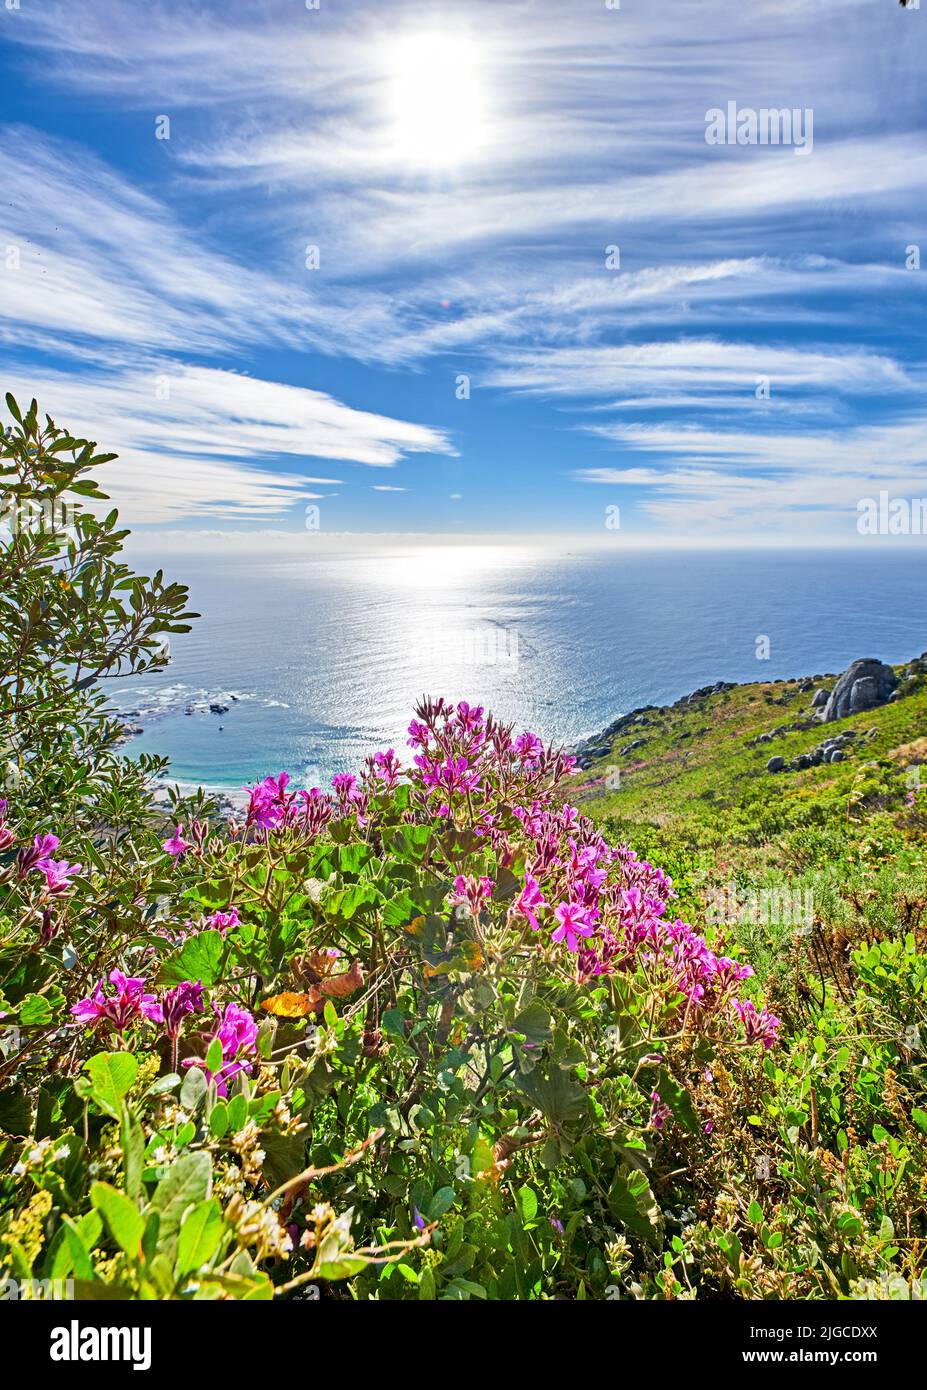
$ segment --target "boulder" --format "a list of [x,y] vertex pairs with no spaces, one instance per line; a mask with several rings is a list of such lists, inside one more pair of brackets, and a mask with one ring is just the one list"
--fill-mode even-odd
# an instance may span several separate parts
[[816,709],[827,705],[830,693],[825,687],[821,687],[816,690],[812,700],[812,708]]
[[824,721],[837,720],[877,706],[886,702],[897,685],[897,677],[890,666],[876,659],[857,659],[840,675],[824,708]]
[[785,759],[781,756],[774,756],[767,761],[766,770],[771,773],[775,773],[783,770],[786,766]]

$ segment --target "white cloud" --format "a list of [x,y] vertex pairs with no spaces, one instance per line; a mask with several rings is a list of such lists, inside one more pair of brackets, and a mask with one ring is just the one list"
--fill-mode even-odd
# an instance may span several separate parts
[[[648,490],[650,518],[668,526],[680,501],[744,520],[764,477],[783,508],[813,508],[805,467],[835,480],[860,466],[905,473],[920,448],[911,418],[923,387],[922,297],[927,277],[905,271],[905,246],[922,236],[927,176],[915,15],[862,0],[755,0],[747,5],[701,0],[691,20],[675,6],[516,7],[480,0],[450,12],[421,0],[371,0],[314,13],[293,0],[146,4],[143,17],[115,0],[44,0],[8,16],[5,30],[35,83],[78,95],[95,119],[128,117],[137,145],[122,175],[76,144],[13,128],[0,148],[0,244],[19,248],[19,270],[0,270],[0,338],[14,345],[29,395],[47,385],[98,433],[171,479],[168,501],[134,469],[124,477],[141,512],[160,516],[219,505],[257,517],[292,505],[301,485],[340,486],[334,479],[295,479],[281,460],[313,457],[386,466],[412,451],[451,452],[443,432],[351,410],[329,396],[223,370],[260,361],[259,352],[337,354],[380,367],[423,369],[431,358],[463,358],[477,385],[553,402],[604,444],[648,461],[622,470],[624,483]],[[474,159],[436,169],[397,147],[386,114],[395,42],[435,26],[473,41],[489,136]],[[705,111],[726,104],[813,107],[815,151],[706,146]],[[68,355],[85,379],[77,395],[43,363]],[[177,379],[169,402],[152,403],[149,379],[158,371]],[[155,143],[154,116],[171,114],[172,140]],[[772,399],[760,407],[752,393],[758,376],[771,378]],[[320,245],[321,270],[304,268],[306,244]],[[620,245],[621,270],[605,269],[605,246]]]
[[[665,396],[678,390],[725,391],[735,386],[753,392],[758,377],[770,377],[773,390],[870,393],[910,389],[913,384],[904,368],[888,356],[865,350],[823,350],[678,337],[669,341],[620,346],[565,347],[528,351],[512,348],[505,353],[505,365],[489,372],[488,384],[521,391],[576,397],[628,394]],[[606,434],[612,427],[597,427]]]
[[[35,394],[44,410],[76,435],[98,439],[123,457],[106,467],[104,488],[121,503],[130,522],[164,522],[186,516],[258,518],[283,513],[300,501],[325,495],[305,490],[309,483],[336,482],[281,470],[278,462],[285,457],[337,459],[384,468],[415,452],[452,453],[447,437],[429,428],[351,408],[321,392],[259,380],[216,369],[151,362],[148,370],[82,378],[58,372],[37,376],[20,368],[7,374],[8,387],[25,400]],[[269,458],[278,463],[274,469],[265,465]]]

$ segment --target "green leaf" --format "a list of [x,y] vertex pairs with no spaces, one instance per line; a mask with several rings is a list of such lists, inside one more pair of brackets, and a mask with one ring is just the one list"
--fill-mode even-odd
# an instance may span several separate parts
[[214,1075],[214,1076],[221,1071],[223,1065],[224,1057],[222,1045],[220,1040],[217,1036],[211,1042],[206,1055],[206,1069]]
[[134,1200],[139,1200],[143,1195],[142,1173],[144,1166],[145,1139],[141,1124],[123,1104],[120,1132],[120,1142],[123,1153],[123,1168],[127,1195]]
[[142,1238],[142,1250],[145,1261],[150,1265],[158,1254],[158,1241],[160,1230],[160,1213],[155,1210],[149,1210]]
[[263,1171],[265,1180],[271,1189],[279,1186],[296,1176],[306,1165],[306,1138],[301,1134],[284,1135],[274,1131],[268,1131],[261,1136],[261,1147],[264,1151]]
[[912,1119],[919,1129],[927,1135],[927,1113],[922,1109],[916,1108],[912,1110]]
[[136,1205],[120,1191],[106,1183],[97,1182],[92,1185],[90,1195],[92,1205],[102,1213],[110,1233],[127,1255],[134,1259],[138,1258],[145,1223]]
[[26,995],[19,1007],[18,1022],[24,1026],[44,1027],[51,1023],[64,1003],[64,996],[60,990],[56,988],[47,995],[32,993]]
[[90,1077],[89,1095],[96,1105],[114,1118],[119,1119],[121,1115],[122,1102],[134,1083],[138,1073],[138,1062],[130,1052],[99,1053],[83,1064]]
[[698,1126],[698,1120],[687,1091],[681,1087],[667,1073],[661,1073],[657,1079],[655,1087],[661,1100],[670,1107],[676,1120],[689,1130],[695,1130]]
[[[80,1223],[75,1223],[68,1215],[64,1214],[62,1220],[68,1251],[66,1259],[61,1262],[69,1267],[61,1273],[66,1274],[73,1270],[79,1280],[95,1280],[95,1273],[89,1252],[96,1240],[89,1240],[89,1233],[84,1225],[86,1218]],[[102,1231],[102,1219],[97,1215],[98,1226],[97,1239]]]
[[176,1267],[178,1276],[182,1276],[207,1264],[219,1248],[225,1231],[221,1208],[214,1197],[200,1203],[188,1212],[181,1226],[177,1244],[177,1256]]
[[186,1111],[195,1112],[205,1096],[208,1085],[205,1073],[201,1067],[193,1066],[187,1072],[184,1078],[179,1095],[180,1104]]
[[454,1205],[455,1193],[453,1188],[448,1185],[438,1190],[427,1205],[427,1217],[429,1221],[437,1221]]
[[584,1090],[569,1073],[558,1067],[553,1067],[548,1077],[543,1076],[539,1069],[518,1078],[518,1088],[530,1098],[549,1120],[560,1125],[577,1118],[583,1111],[586,1099]]
[[383,1032],[390,1036],[405,1038],[405,1015],[398,1009],[389,1009],[382,1015],[381,1026]]
[[550,1012],[538,1001],[534,1001],[516,1016],[512,1026],[513,1031],[524,1036],[526,1042],[536,1048],[545,1045],[551,1041],[552,1035]]
[[754,1225],[760,1225],[763,1221],[763,1212],[759,1203],[754,1199],[750,1204],[748,1211],[748,1220]]
[[195,981],[205,986],[214,985],[221,975],[221,965],[225,950],[225,941],[218,931],[208,930],[197,933],[186,940],[180,951],[168,958],[163,965],[159,977],[162,984],[176,984],[185,981]]
[[56,1241],[50,1276],[54,1278],[65,1278],[74,1271],[79,1278],[94,1279],[94,1271],[89,1252],[96,1247],[103,1230],[103,1221],[99,1211],[91,1210],[75,1222],[66,1214],[62,1215],[61,1240]]
[[641,1236],[651,1244],[657,1243],[662,1224],[662,1217],[646,1176],[642,1171],[624,1169],[620,1164],[614,1175],[608,1194],[608,1207],[613,1217],[633,1232]]
[[10,1135],[27,1136],[32,1133],[32,1109],[29,1097],[23,1086],[6,1086],[0,1092],[0,1130]]
[[227,1132],[229,1127],[228,1108],[225,1100],[218,1100],[214,1106],[209,1116],[209,1130],[214,1137],[221,1139]]
[[239,1132],[246,1125],[248,1105],[244,1095],[238,1093],[229,1101],[227,1106],[229,1130],[233,1133]]
[[519,1207],[523,1223],[527,1223],[533,1221],[537,1214],[538,1208],[538,1202],[536,1194],[530,1186],[523,1186],[518,1193]]
[[159,1184],[152,1198],[151,1206],[160,1213],[160,1241],[162,1245],[179,1230],[184,1217],[190,1208],[208,1196],[211,1179],[211,1159],[209,1153],[202,1151],[182,1155],[173,1165]]

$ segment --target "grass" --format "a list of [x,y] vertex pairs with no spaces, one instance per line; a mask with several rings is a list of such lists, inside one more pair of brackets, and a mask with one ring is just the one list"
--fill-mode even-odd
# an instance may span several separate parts
[[[577,776],[573,796],[585,813],[673,874],[681,915],[706,927],[723,922],[764,982],[813,978],[809,953],[827,952],[826,974],[840,973],[840,957],[861,940],[877,940],[907,929],[921,937],[927,904],[927,813],[927,778],[912,807],[907,801],[921,763],[927,761],[927,678],[918,672],[897,701],[843,720],[793,730],[787,726],[810,723],[811,692],[798,688],[808,679],[744,684],[642,712],[646,724],[626,722],[608,737],[592,741],[597,755]],[[843,761],[771,774],[766,762],[777,754],[789,761],[846,729],[858,735]],[[786,731],[768,741],[755,740],[785,726]]]

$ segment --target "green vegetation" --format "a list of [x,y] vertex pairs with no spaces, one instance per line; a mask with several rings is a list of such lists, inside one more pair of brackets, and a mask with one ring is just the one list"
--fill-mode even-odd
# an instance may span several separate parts
[[[77,1298],[442,1300],[832,1298],[908,1296],[924,1270],[927,1106],[923,1049],[927,964],[922,945],[924,822],[911,781],[924,693],[918,676],[898,702],[859,721],[880,732],[842,763],[774,776],[764,771],[771,745],[744,746],[805,702],[784,686],[742,688],[652,716],[617,792],[601,796],[601,769],[570,776],[570,759],[463,701],[422,700],[409,727],[409,757],[382,750],[327,789],[295,789],[281,772],[252,787],[246,813],[229,824],[203,794],[159,807],[150,790],[163,761],[126,758],[98,681],[164,661],[163,636],[187,628],[185,589],[127,571],[115,515],[93,516],[80,500],[101,498],[88,473],[106,459],[7,398],[12,419],[0,446],[0,480],[28,514],[0,548],[0,988],[0,1288],[29,1298],[44,1281],[69,1281]],[[811,731],[783,739],[789,753],[819,736]]]
[[[674,910],[708,930],[723,930],[756,971],[775,1013],[783,1019],[782,1050],[766,1058],[755,1111],[739,1136],[768,1180],[752,1189],[765,1211],[772,1205],[783,1228],[784,1244],[804,1250],[815,1279],[832,1280],[833,1235],[820,1228],[823,1211],[838,1212],[836,1240],[858,1265],[864,1244],[885,1239],[880,1258],[852,1287],[858,1295],[907,1298],[923,1270],[924,1240],[927,1026],[927,781],[922,789],[920,767],[927,758],[927,683],[917,660],[903,667],[900,699],[846,719],[757,740],[808,718],[811,694],[805,680],[746,683],[643,714],[648,723],[621,729],[608,751],[581,772],[577,804],[614,839],[626,841],[670,872],[679,898]],[[844,760],[794,771],[767,772],[767,760],[779,754],[789,762],[845,729],[853,731]],[[704,1174],[706,1229],[722,1200],[740,1186],[735,1169]],[[776,1297],[786,1292],[773,1275]],[[814,681],[832,688],[833,676]]]

